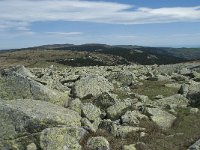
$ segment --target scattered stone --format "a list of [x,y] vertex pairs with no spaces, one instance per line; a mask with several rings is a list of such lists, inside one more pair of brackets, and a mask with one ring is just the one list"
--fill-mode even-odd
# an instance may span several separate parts
[[101,119],[99,118],[98,118],[92,123],[86,118],[82,118],[81,121],[82,125],[86,130],[90,132],[94,132],[95,133],[99,127],[100,123],[101,123]]
[[105,138],[100,136],[101,137],[93,137],[88,140],[87,145],[88,150],[110,150],[109,143]]
[[123,125],[124,124],[131,125],[135,126],[133,125],[138,125],[139,124],[141,119],[148,119],[148,117],[142,114],[138,111],[128,111],[125,113],[126,114],[121,117]]
[[187,149],[189,150],[200,150],[200,140],[197,141],[192,145]]
[[157,95],[155,98],[156,100],[163,99],[165,97],[162,95]]
[[183,95],[186,96],[187,96],[189,89],[188,91],[189,85],[185,84],[184,84],[182,85],[181,86],[181,87],[178,92]]
[[89,76],[83,77],[79,80],[75,82],[74,93],[77,97],[82,98],[88,97],[95,96],[102,94],[104,92],[108,92],[112,90],[113,90],[114,87],[113,86],[107,79],[101,76],[87,75]]
[[115,120],[120,118],[126,111],[129,106],[124,102],[119,102],[115,104],[114,105],[109,107],[106,112],[107,112],[107,117],[110,119]]
[[82,101],[81,103],[80,99],[76,98],[77,99],[73,100],[69,103],[69,107],[68,108],[77,112],[81,115],[82,107]]
[[191,72],[192,71],[186,68],[182,68],[181,71],[180,69],[178,73],[182,75],[189,75]]
[[139,132],[140,130],[140,132],[145,131],[145,128],[138,127],[128,126],[115,125],[114,131],[114,135],[117,137],[125,138],[129,133],[135,132]]
[[132,82],[135,78],[134,74],[128,71],[124,71],[122,72],[116,72],[112,73],[107,77],[110,81],[114,80],[120,83],[120,85],[125,86],[129,86],[133,83]]
[[187,97],[190,101],[191,106],[196,107],[200,106],[200,84],[199,84],[195,83],[197,84],[192,84],[189,86],[189,90],[187,96]]
[[173,122],[175,121],[176,117],[173,115],[169,113],[158,108],[147,108],[146,111],[147,111],[147,115],[150,116],[150,117],[152,120],[153,121],[160,127],[164,129],[170,128]]
[[113,105],[116,103],[115,99],[108,93],[103,93],[96,98],[95,99],[94,103],[99,107],[104,110]]
[[47,102],[34,100],[21,100],[5,101],[1,100],[0,103],[0,121],[1,119],[0,126],[0,139],[9,140],[7,139],[13,140],[18,138],[19,137],[27,136],[27,135],[40,132],[44,129],[49,127],[58,125],[73,126],[80,126],[81,124],[80,120],[81,118],[77,113],[73,111]]
[[13,72],[9,70],[9,71],[4,72],[0,79],[0,98],[7,100],[22,99],[30,99],[46,101],[61,105],[65,105],[64,104],[68,99],[68,93],[64,93],[54,90],[50,89],[47,87],[33,80],[15,72]]
[[101,110],[97,107],[94,105],[90,103],[86,103],[88,104],[83,104],[82,111],[82,115],[91,121],[94,121],[98,118],[100,118],[101,112]]
[[189,104],[189,100],[182,95],[178,94],[173,95],[168,97],[164,97],[166,98],[160,99],[155,101],[157,105],[165,108],[168,107],[171,109],[172,108],[186,108]]
[[191,114],[195,114],[198,113],[199,109],[197,108],[191,108],[190,111]]
[[134,144],[130,144],[132,145],[125,145],[123,146],[123,150],[137,150],[135,146],[137,145]]
[[37,150],[37,148],[35,144],[36,143],[32,143],[28,145],[26,149],[29,150]]
[[66,128],[60,128],[57,127],[53,128],[48,128],[42,131],[40,138],[40,145],[42,149],[47,150],[63,150],[67,149],[72,150],[81,150],[81,147],[77,140],[73,137],[67,134],[66,132]]

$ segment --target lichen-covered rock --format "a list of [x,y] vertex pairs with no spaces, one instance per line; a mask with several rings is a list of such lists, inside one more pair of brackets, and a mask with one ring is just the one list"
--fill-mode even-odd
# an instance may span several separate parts
[[35,144],[36,143],[32,143],[28,145],[26,149],[29,150],[37,150],[37,148]]
[[123,146],[123,150],[137,150],[136,147],[136,145],[134,144],[130,144],[132,145],[125,145]]
[[51,102],[57,104],[63,105],[67,100],[68,102],[68,93],[65,93],[50,89],[40,83],[33,80],[32,79],[12,71],[8,70],[1,73],[0,80],[0,98],[7,100],[22,99],[30,99],[41,100]]
[[43,150],[66,150],[64,149],[71,150],[81,150],[81,147],[76,138],[73,137],[68,134],[67,135],[66,128],[62,128],[56,127],[54,128],[48,128],[44,130],[41,132],[40,141],[40,145]]
[[66,127],[66,133],[72,137],[78,140],[79,141],[83,139],[89,132],[83,128],[81,127]]
[[104,110],[113,105],[117,102],[116,101],[109,93],[105,92],[103,93],[97,97],[96,97],[94,102],[95,104],[96,105],[102,109]]
[[195,106],[200,106],[200,84],[198,83],[194,83],[190,85],[188,89],[187,97],[190,101],[190,103],[191,105],[197,107]]
[[107,117],[110,119],[115,120],[120,118],[126,111],[129,106],[130,105],[128,105],[124,102],[119,102],[115,104],[114,105],[109,107],[106,111],[107,113]]
[[182,84],[181,87],[178,92],[183,95],[186,96],[187,96],[188,92],[188,87],[190,86],[186,84]]
[[81,121],[82,125],[87,131],[94,132],[94,134],[97,130],[101,122],[101,120],[102,119],[98,118],[92,122],[91,122],[86,118],[82,118]]
[[34,100],[21,100],[5,101],[1,100],[0,103],[0,139],[8,142],[8,144],[10,139],[11,144],[15,143],[11,140],[14,140],[18,138],[27,137],[35,133],[41,132],[43,129],[54,126],[58,125],[73,126],[80,126],[81,124],[80,120],[81,118],[77,113],[73,111],[47,102]]
[[14,67],[12,70],[19,74],[21,74],[22,76],[34,78],[36,77],[26,68],[22,65],[17,65],[19,66]]
[[104,92],[108,92],[112,90],[113,90],[114,87],[113,86],[107,79],[101,76],[88,75],[88,76],[83,77],[79,80],[75,82],[74,91],[73,91],[76,96],[80,98],[83,98],[92,96],[96,96],[103,93]]
[[82,108],[82,101],[81,103],[80,99],[76,98],[78,99],[73,100],[70,102],[69,103],[69,109],[73,110],[79,113],[80,114],[81,114]]
[[147,115],[150,116],[151,120],[155,122],[157,125],[163,129],[165,129],[170,128],[174,121],[175,121],[176,117],[173,115],[169,113],[158,108],[147,108],[146,111],[147,111]]
[[197,141],[186,150],[199,150],[200,148],[200,140]]
[[141,122],[139,121],[143,119],[148,119],[148,117],[142,114],[138,111],[134,110],[135,111],[128,111],[121,117],[123,125],[124,124],[133,125],[137,125]]
[[185,96],[178,94],[173,95],[168,97],[166,97],[162,99],[160,99],[154,102],[159,106],[164,107],[170,106],[168,107],[172,108],[178,108],[176,107],[180,108],[184,108],[188,106],[189,102],[189,101]]
[[101,137],[93,137],[88,140],[87,145],[88,150],[110,150],[109,143],[105,138],[100,136]]
[[138,127],[128,126],[115,125],[113,133],[116,137],[120,137],[125,138],[129,133],[141,131],[145,131],[145,128]]
[[134,74],[129,71],[122,71],[120,72],[115,72],[110,74],[107,78],[111,81],[115,80],[115,81],[119,82],[122,86],[129,86],[133,83],[132,82],[135,78]]
[[91,121],[94,121],[98,118],[100,118],[101,112],[101,110],[97,107],[94,105],[90,103],[86,103],[88,104],[84,104],[82,108],[82,112],[83,116],[87,118]]

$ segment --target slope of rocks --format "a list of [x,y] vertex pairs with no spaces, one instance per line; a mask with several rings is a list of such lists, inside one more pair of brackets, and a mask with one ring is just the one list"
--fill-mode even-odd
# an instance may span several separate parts
[[[48,68],[26,68],[23,66],[19,66],[9,69],[0,70],[0,149],[20,149],[68,150],[79,150],[83,149],[94,150],[108,150],[114,148],[108,137],[96,134],[101,130],[105,131],[113,138],[125,139],[130,138],[130,134],[139,134],[141,138],[149,135],[147,127],[141,125],[142,122],[149,122],[155,124],[159,130],[169,131],[179,118],[177,114],[179,109],[191,109],[191,113],[197,113],[200,102],[200,73],[197,69],[200,64],[194,64],[156,65],[149,66],[135,65],[126,66],[80,67],[55,68],[51,66]],[[160,90],[154,98],[138,93],[134,89],[142,86],[147,81],[151,81],[152,83],[163,82],[167,88],[177,89],[177,93],[172,95],[165,96]],[[138,145],[142,146],[145,150],[146,144],[136,141],[132,143],[126,142],[119,148],[128,150],[137,149]]]

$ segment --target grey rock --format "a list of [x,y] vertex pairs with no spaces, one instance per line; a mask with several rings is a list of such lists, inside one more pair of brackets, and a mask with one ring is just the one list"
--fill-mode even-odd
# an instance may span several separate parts
[[77,139],[71,136],[66,133],[66,128],[60,127],[56,127],[52,128],[48,128],[42,131],[40,137],[40,145],[43,150],[81,150],[81,146],[78,142]]
[[135,78],[134,74],[128,71],[122,71],[120,72],[116,72],[112,73],[107,77],[110,81],[114,80],[120,83],[120,85],[125,86],[129,86],[133,83],[132,82]]
[[182,68],[181,71],[180,69],[178,73],[182,75],[189,75],[191,72],[192,71],[186,68]]
[[74,93],[77,97],[82,98],[93,96],[96,96],[102,94],[104,92],[108,92],[112,90],[113,90],[114,87],[113,86],[107,79],[101,76],[87,75],[89,76],[83,77],[79,80],[75,82],[74,91]]
[[162,99],[156,100],[155,102],[158,106],[163,107],[164,107],[164,108],[169,106],[171,108],[184,108],[188,106],[189,104],[189,100],[182,95],[178,94],[173,95],[168,97],[166,97]]
[[192,145],[187,149],[189,150],[200,150],[200,140],[197,141]]
[[195,107],[200,105],[200,84],[194,83],[189,86],[189,90],[187,96],[187,97],[190,101],[191,105]]
[[87,118],[82,118],[81,121],[82,125],[86,130],[90,132],[94,132],[95,133],[99,127],[100,123],[101,123],[101,119],[99,118],[97,118],[94,122],[90,122]]
[[158,108],[147,108],[146,111],[147,111],[147,115],[149,115],[152,121],[154,121],[157,125],[163,129],[165,129],[170,128],[173,122],[175,121],[176,117],[173,115],[169,113]]
[[87,145],[88,150],[110,150],[109,143],[104,137],[100,136],[98,137],[93,137],[88,140]]
[[51,102],[56,104],[63,105],[65,101],[68,101],[68,95],[67,93],[63,93],[55,90],[50,89],[47,87],[29,78],[15,72],[13,72],[9,70],[10,71],[4,72],[4,73],[0,78],[0,98],[7,100],[20,99],[30,99],[41,100]]
[[138,127],[128,126],[114,125],[114,131],[112,133],[117,137],[125,138],[129,133],[137,132],[141,131],[139,132],[145,131],[145,128]]
[[107,112],[107,117],[110,119],[114,120],[118,119],[126,112],[128,107],[130,107],[124,102],[119,102],[115,104],[114,105],[109,107],[106,112]]
[[26,149],[29,150],[37,150],[37,148],[35,144],[36,143],[32,143],[28,145]]
[[124,124],[132,125],[135,126],[133,125],[137,125],[141,122],[139,121],[143,119],[148,119],[148,117],[142,114],[138,111],[134,110],[135,111],[128,111],[121,117],[123,125]]
[[136,148],[136,144],[131,144],[129,145],[125,145],[123,146],[123,150],[138,150]]
[[195,114],[198,113],[199,109],[197,108],[191,108],[190,111],[191,114]]
[[113,105],[117,102],[116,101],[110,94],[105,92],[106,93],[103,93],[97,97],[96,97],[94,102],[95,104],[96,105],[100,108],[104,110]]
[[90,103],[86,103],[88,104],[83,104],[82,111],[82,115],[90,120],[90,121],[94,121],[98,118],[100,118],[101,112],[101,110],[97,107],[94,105]]
[[59,125],[74,126],[80,126],[81,124],[80,120],[81,118],[77,113],[71,110],[46,102],[42,101],[30,100],[15,100],[13,101],[0,101],[0,121],[1,119],[0,126],[0,139],[8,140],[17,139],[15,138],[26,136],[31,134],[40,132],[44,129],[48,127]]
[[187,84],[182,84],[181,87],[178,92],[183,95],[186,96],[187,96],[189,89],[189,85]]
[[82,109],[82,101],[81,103],[80,99],[76,98],[76,99],[69,102],[69,107],[68,108],[77,112],[81,115]]

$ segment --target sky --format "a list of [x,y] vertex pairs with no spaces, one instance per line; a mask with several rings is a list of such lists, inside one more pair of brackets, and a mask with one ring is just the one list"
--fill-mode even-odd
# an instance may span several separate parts
[[6,49],[27,47],[51,44],[62,44],[67,43],[74,44],[97,43],[101,43],[113,45],[133,45],[163,47],[200,47],[200,0],[0,0],[0,49]]

